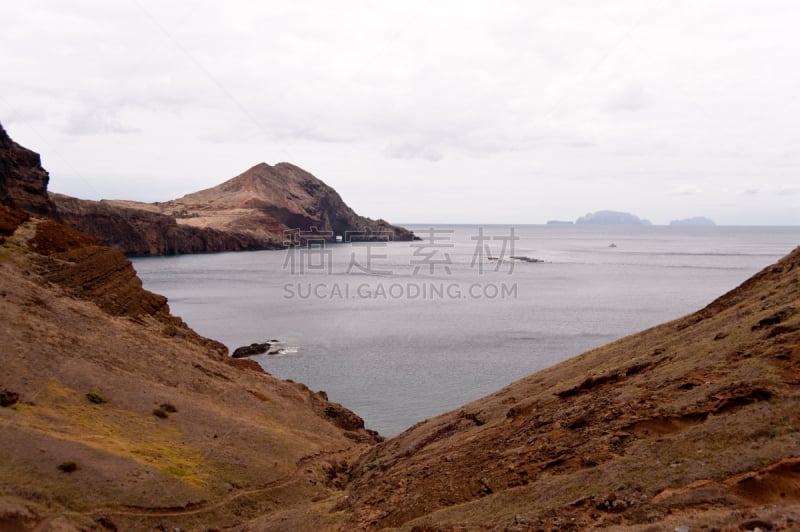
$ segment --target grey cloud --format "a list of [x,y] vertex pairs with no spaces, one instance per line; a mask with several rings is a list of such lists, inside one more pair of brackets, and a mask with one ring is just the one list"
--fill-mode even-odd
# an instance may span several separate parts
[[695,184],[683,184],[675,187],[672,192],[672,195],[679,196],[687,196],[696,195],[702,192],[701,188]]
[[786,196],[800,194],[800,186],[789,185],[791,186],[781,186],[777,188],[776,193],[777,195]]
[[443,159],[443,155],[441,151],[434,147],[423,143],[411,142],[394,144],[387,147],[384,153],[389,157],[397,159],[420,159],[432,162],[437,162]]
[[617,89],[609,95],[606,101],[605,108],[609,111],[613,112],[624,111],[637,111],[647,107],[647,96],[643,86],[637,83],[631,83],[624,87]]
[[107,108],[97,107],[88,107],[72,116],[69,121],[65,129],[65,133],[72,135],[127,134],[138,133],[140,129],[125,125],[118,119],[116,111]]

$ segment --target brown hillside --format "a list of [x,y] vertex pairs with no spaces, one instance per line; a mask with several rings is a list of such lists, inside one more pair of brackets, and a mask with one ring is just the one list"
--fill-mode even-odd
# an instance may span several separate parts
[[256,235],[279,235],[283,240],[283,231],[289,229],[299,229],[307,231],[314,227],[321,232],[329,232],[343,236],[349,231],[363,231],[369,233],[390,232],[395,240],[407,240],[411,238],[411,233],[380,220],[376,221],[358,216],[342,199],[336,191],[303,169],[288,163],[280,163],[274,166],[260,163],[241,174],[215,187],[187,195],[179,199],[156,205],[163,212],[180,213],[179,223],[200,227],[210,227],[221,230],[243,232]]
[[[122,530],[168,529],[205,530],[229,526],[313,499],[329,497],[337,482],[336,475],[350,455],[375,440],[358,417],[301,385],[273,379],[252,362],[229,359],[222,344],[202,338],[169,314],[165,298],[144,291],[128,260],[118,251],[93,245],[91,238],[52,222],[35,219],[22,222],[0,248],[0,399],[0,530],[25,530],[41,524],[40,530],[86,530],[114,526]],[[72,461],[78,466],[75,472],[63,472],[58,468]],[[87,394],[97,393],[108,402],[96,405]]]
[[643,530],[673,530],[675,526],[737,527],[760,520],[778,529],[797,529],[800,521],[800,248],[697,313],[618,341],[523,379],[488,397],[423,423],[365,453],[354,470],[344,509],[352,513],[351,526],[375,529],[386,527],[421,530],[582,530],[593,527],[639,527]]

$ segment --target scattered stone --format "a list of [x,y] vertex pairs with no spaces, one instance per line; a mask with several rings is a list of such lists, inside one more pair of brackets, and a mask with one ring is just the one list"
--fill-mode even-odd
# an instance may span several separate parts
[[19,399],[19,395],[15,392],[3,389],[0,392],[0,407],[7,407],[12,406],[17,403]]
[[270,343],[253,343],[248,346],[240,347],[234,350],[233,354],[231,356],[234,358],[243,358],[247,357],[266,353],[269,349],[271,345]]
[[796,313],[796,309],[792,307],[787,307],[772,315],[766,318],[762,319],[756,324],[751,327],[752,331],[759,329],[772,326],[782,322]]

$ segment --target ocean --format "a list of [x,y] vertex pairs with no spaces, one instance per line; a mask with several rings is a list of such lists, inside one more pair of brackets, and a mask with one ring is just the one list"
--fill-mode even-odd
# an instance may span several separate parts
[[168,296],[171,309],[200,334],[222,341],[230,348],[277,339],[270,351],[279,353],[254,357],[271,375],[304,383],[363,416],[368,427],[390,437],[421,421],[479,398],[529,374],[616,339],[698,310],[800,245],[800,227],[714,227],[708,228],[646,227],[455,225],[406,225],[424,239],[417,242],[339,243],[288,250],[139,258],[132,259],[146,289]]

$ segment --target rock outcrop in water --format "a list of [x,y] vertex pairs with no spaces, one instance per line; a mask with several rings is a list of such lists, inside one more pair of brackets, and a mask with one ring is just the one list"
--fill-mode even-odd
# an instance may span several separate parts
[[261,354],[267,353],[271,345],[270,343],[253,343],[247,346],[243,346],[236,348],[233,352],[231,356],[234,358],[244,358]]
[[[117,248],[128,254],[145,255],[284,248],[287,240],[296,244],[310,238],[335,242],[338,236],[342,240],[411,240],[415,236],[409,231],[380,220],[373,220],[359,216],[347,206],[336,191],[309,173],[291,164],[283,163],[272,166],[262,163],[216,187],[193,193],[172,201],[151,204],[117,200],[89,201],[56,194],[50,194],[64,223],[95,236],[99,243]],[[290,236],[285,232],[295,230]]]

